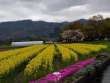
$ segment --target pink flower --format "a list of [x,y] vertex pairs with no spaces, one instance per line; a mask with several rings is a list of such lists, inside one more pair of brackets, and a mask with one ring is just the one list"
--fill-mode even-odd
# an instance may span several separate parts
[[28,83],[37,83],[33,80]]
[[[66,77],[71,75],[77,72],[82,68],[83,68],[88,65],[95,61],[95,58],[91,58],[93,59],[88,59],[84,61],[79,62],[64,69],[62,69],[58,72],[55,72],[51,74],[48,74],[47,76],[40,79],[39,78],[39,82],[37,83],[50,83],[48,82],[53,83],[59,82],[58,81],[63,79],[66,78]],[[35,83],[35,81],[31,81],[33,82],[29,82],[31,83]]]

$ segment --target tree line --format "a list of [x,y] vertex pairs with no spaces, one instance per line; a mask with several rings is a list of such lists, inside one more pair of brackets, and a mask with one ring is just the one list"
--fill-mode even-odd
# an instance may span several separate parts
[[96,15],[98,16],[93,16],[93,17],[87,20],[82,20],[84,21],[79,20],[68,24],[64,26],[63,32],[64,31],[69,30],[73,30],[80,29],[83,33],[85,37],[85,40],[102,40],[106,39],[109,40],[110,38],[110,18],[103,18],[103,16],[101,15]]

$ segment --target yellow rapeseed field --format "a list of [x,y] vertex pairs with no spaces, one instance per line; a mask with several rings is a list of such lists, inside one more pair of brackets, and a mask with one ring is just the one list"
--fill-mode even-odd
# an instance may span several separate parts
[[90,54],[92,52],[97,52],[101,50],[102,49],[106,49],[108,47],[105,45],[100,45],[86,44],[65,44],[67,45],[63,44],[63,46],[67,47],[72,49],[78,53],[84,55]]
[[53,63],[52,65],[55,52],[55,48],[54,45],[51,45],[48,47],[34,58],[35,59],[32,59],[26,67],[24,71],[24,74],[28,76],[32,76],[35,72],[36,74],[37,69],[38,71],[40,66],[41,66],[46,69],[46,68],[51,67],[52,67]]
[[[62,66],[64,65],[61,65],[64,62],[65,65],[67,63],[67,65],[76,61],[81,60],[83,60],[79,58],[83,56],[84,56],[85,60],[90,54],[90,53],[94,52],[98,52],[102,50],[102,49],[106,49],[107,47],[106,45],[102,45],[88,44],[74,43],[76,44],[58,44],[54,45],[52,44],[48,45],[41,44],[43,45],[34,45],[22,48],[6,51],[0,52],[0,79],[5,78],[7,78],[8,75],[12,74],[17,71],[17,68],[19,68],[23,66],[23,64],[27,67],[23,70],[24,72],[24,78],[26,75],[27,79],[29,77],[33,77],[34,73],[36,78],[36,75],[39,75],[38,77],[42,76],[40,73],[44,75],[51,71],[52,73],[53,69],[53,68]],[[41,72],[39,72],[39,71],[41,68]],[[69,63],[68,62],[65,61],[69,61]],[[55,63],[59,62],[58,63],[58,64]],[[27,65],[25,64],[26,62],[27,64]],[[44,71],[42,71],[43,68]],[[85,56],[86,55],[88,56]],[[60,63],[61,61],[61,64]]]
[[25,63],[23,62],[29,61],[31,57],[32,58],[34,55],[35,54],[36,54],[42,49],[46,46],[43,45],[39,45],[41,46],[34,46],[29,50],[24,53],[20,54],[16,56],[13,56],[7,59],[1,61],[0,64],[0,77],[4,77],[8,75],[14,71],[17,71],[15,69],[21,65]]
[[10,58],[9,57],[17,55],[21,53],[27,52],[29,50],[34,48],[36,46],[31,46],[23,48],[8,50],[9,51],[6,51],[0,52],[0,60],[2,60],[6,58]]
[[[62,56],[62,60],[65,61],[72,61],[70,60],[74,61],[77,61],[78,59],[78,55],[73,51],[67,48],[60,45],[57,45],[58,48]],[[75,58],[74,59],[74,60],[71,59]]]

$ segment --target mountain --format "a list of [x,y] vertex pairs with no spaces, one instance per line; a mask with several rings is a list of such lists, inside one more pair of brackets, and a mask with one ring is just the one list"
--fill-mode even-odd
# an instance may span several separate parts
[[85,24],[89,22],[89,20],[87,19],[79,19],[77,20],[72,22],[72,23],[77,22],[82,23],[80,24]]
[[88,23],[89,20],[85,19],[80,19],[79,22],[83,24]]
[[1,22],[0,25],[0,41],[5,41],[10,39],[14,41],[19,40],[23,40],[27,39],[26,40],[30,39],[43,40],[47,40],[54,39],[58,38],[58,35],[64,25],[68,23],[69,22],[64,22],[60,23],[52,22],[39,21],[25,20],[21,20],[19,21],[15,21],[5,22]]

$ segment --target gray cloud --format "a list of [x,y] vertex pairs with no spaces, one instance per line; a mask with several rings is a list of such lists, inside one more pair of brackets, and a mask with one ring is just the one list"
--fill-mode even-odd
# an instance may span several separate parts
[[81,18],[88,17],[88,16],[100,13],[104,15],[105,16],[110,16],[110,8],[109,3],[110,5],[110,0],[0,0],[0,21],[18,20],[23,19],[41,20],[50,21],[70,21],[75,20]]
[[97,11],[95,12],[100,11],[110,11],[110,0],[98,0],[92,1],[94,0],[89,0],[88,3],[89,3],[88,7],[93,11]]
[[44,0],[43,3],[47,5],[45,6],[49,9],[47,10],[55,11],[60,10],[74,6],[86,4],[86,0]]

